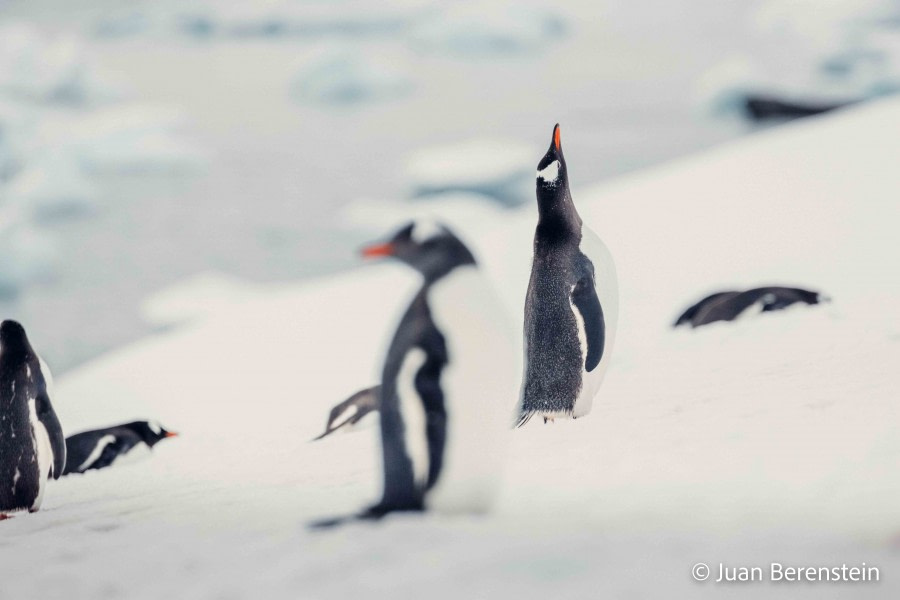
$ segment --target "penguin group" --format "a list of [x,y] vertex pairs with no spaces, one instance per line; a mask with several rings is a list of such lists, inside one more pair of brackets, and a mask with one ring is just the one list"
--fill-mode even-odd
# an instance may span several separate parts
[[[379,386],[358,392],[332,410],[323,437],[375,410],[379,410],[384,488],[380,500],[354,517],[373,520],[397,511],[484,512],[494,500],[506,439],[505,431],[525,424],[535,414],[546,420],[587,415],[608,367],[616,331],[618,295],[615,267],[608,249],[582,221],[572,200],[559,125],[554,126],[549,149],[537,165],[536,180],[538,220],[534,235],[531,276],[525,301],[524,330],[525,365],[522,375],[518,375],[504,309],[471,250],[446,225],[428,221],[412,221],[386,240],[363,249],[366,258],[392,257],[419,273],[422,285],[410,300],[389,345]],[[316,522],[316,527],[331,526],[346,521],[343,517]]]
[[14,513],[22,511],[36,512],[41,508],[48,482],[70,473],[102,468],[108,466],[140,445],[151,447],[161,439],[177,435],[152,422],[142,421],[100,430],[85,432],[65,439],[61,424],[52,406],[53,380],[49,367],[34,350],[23,326],[14,320],[5,320],[0,325],[0,520],[6,520]]
[[[535,178],[537,217],[532,244],[530,277],[525,292],[521,329],[523,355],[522,370],[517,369],[513,328],[507,325],[507,315],[473,251],[445,224],[421,219],[402,226],[388,238],[361,250],[364,258],[397,260],[417,273],[421,280],[397,325],[387,349],[377,385],[359,391],[333,408],[317,441],[378,415],[383,486],[378,500],[355,515],[316,521],[315,527],[333,526],[351,519],[378,519],[390,513],[431,510],[449,513],[487,511],[495,500],[508,434],[537,416],[546,423],[558,419],[575,419],[588,415],[609,367],[616,336],[619,304],[616,268],[608,248],[580,217],[570,190],[567,164],[562,149],[560,127],[555,125],[549,148],[538,163]],[[152,421],[139,421],[78,433],[66,439],[52,405],[52,378],[46,364],[37,356],[19,322],[6,320],[0,326],[0,519],[15,511],[40,509],[48,480],[116,465],[177,434]],[[732,319],[756,306],[765,313],[798,303],[815,304],[823,300],[819,293],[799,288],[767,287],[744,291],[724,291],[709,296],[684,311],[675,324],[696,326]]]

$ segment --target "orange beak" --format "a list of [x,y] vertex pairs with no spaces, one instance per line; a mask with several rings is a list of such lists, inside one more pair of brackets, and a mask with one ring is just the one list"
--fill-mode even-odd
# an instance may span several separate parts
[[557,151],[561,150],[560,145],[560,127],[558,123],[555,127],[554,132],[554,144]]
[[394,253],[394,248],[392,244],[388,243],[381,244],[375,244],[362,249],[361,253],[364,258],[372,258],[390,256]]
[[164,437],[166,438],[177,437],[179,434],[175,432],[166,432],[165,436]]

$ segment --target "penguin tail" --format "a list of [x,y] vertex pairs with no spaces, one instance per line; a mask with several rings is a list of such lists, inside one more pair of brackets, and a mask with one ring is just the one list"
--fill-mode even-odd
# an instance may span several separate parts
[[520,428],[529,422],[534,415],[536,411],[523,411],[517,420],[514,427],[516,428]]
[[327,429],[327,430],[318,436],[309,440],[312,442],[320,440],[324,438],[335,431],[335,429]]

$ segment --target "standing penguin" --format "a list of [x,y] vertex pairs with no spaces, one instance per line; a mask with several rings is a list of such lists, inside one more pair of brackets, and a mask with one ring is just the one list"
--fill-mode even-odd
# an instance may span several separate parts
[[[363,251],[364,257],[394,257],[420,272],[424,281],[399,323],[384,362],[380,395],[380,417],[384,472],[384,489],[381,501],[364,512],[359,518],[378,518],[393,511],[481,512],[489,508],[496,491],[508,424],[508,414],[515,402],[517,379],[509,330],[502,325],[507,321],[500,304],[467,247],[444,226],[428,222],[415,222],[401,229],[389,242],[370,246]],[[339,523],[341,519],[318,523],[324,525]]]
[[616,329],[618,310],[618,289],[614,263],[606,246],[581,220],[570,195],[566,163],[561,149],[559,125],[555,125],[549,149],[538,165],[536,186],[537,190],[538,220],[534,238],[532,271],[526,297],[524,321],[524,370],[517,427],[523,425],[535,414],[543,415],[545,421],[560,417],[580,417],[588,413],[608,366]]
[[63,472],[66,460],[66,449],[62,429],[51,404],[52,377],[46,365],[32,349],[24,329],[18,322],[7,320],[0,323],[0,515],[26,509],[32,513],[40,509],[48,477],[59,478]]

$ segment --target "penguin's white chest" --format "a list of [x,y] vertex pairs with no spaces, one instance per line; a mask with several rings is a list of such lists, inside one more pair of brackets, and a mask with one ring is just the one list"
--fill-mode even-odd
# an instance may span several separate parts
[[435,324],[444,336],[448,359],[440,380],[447,417],[447,432],[442,473],[426,499],[428,508],[450,512],[486,510],[493,500],[509,431],[509,418],[516,401],[518,383],[508,318],[493,291],[475,266],[467,266],[456,269],[432,286],[428,299]]
[[38,476],[38,492],[30,510],[38,510],[41,506],[51,466],[54,461],[53,452],[48,432],[43,424],[38,418],[36,408],[36,399],[32,398],[28,400],[29,417],[32,431],[32,437],[37,464]]

